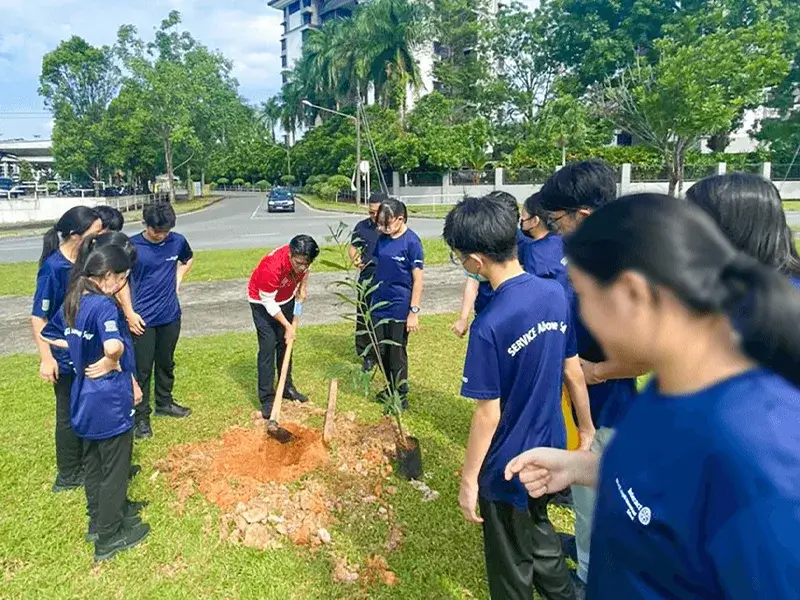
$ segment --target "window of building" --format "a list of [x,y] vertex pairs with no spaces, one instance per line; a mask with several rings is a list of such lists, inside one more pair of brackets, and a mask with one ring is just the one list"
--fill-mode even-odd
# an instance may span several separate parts
[[287,47],[286,39],[281,39],[281,48],[282,52],[285,52]]
[[311,17],[312,17],[311,13],[304,13],[303,16],[303,24],[306,25],[310,25],[311,23]]
[[284,84],[288,83],[288,73],[284,72],[283,74],[282,72],[282,83]]
[[300,9],[300,2],[298,1],[291,4],[288,8],[288,10],[289,14],[293,14],[299,11]]
[[310,34],[310,30],[307,29],[307,30],[302,31],[302,42],[304,43],[307,41],[308,37]]
[[310,8],[312,5],[311,0],[302,0],[302,4],[303,8]]
[[286,55],[282,55],[281,58],[282,69],[283,68],[287,68],[287,64],[288,64]]

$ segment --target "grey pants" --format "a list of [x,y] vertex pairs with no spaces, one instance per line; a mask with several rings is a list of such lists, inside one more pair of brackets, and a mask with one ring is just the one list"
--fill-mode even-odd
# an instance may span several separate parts
[[[588,580],[588,573],[590,558],[590,548],[592,525],[596,500],[596,494],[595,489],[583,486],[572,486],[572,495],[576,518],[575,523],[575,536],[578,562],[577,575],[585,584]],[[612,440],[615,429],[600,427],[597,431],[591,447],[591,452],[601,456]]]

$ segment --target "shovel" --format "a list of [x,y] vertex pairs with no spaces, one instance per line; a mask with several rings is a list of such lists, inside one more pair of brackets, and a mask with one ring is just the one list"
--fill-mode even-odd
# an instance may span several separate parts
[[[279,426],[283,395],[285,388],[294,342],[294,338],[287,343],[284,358],[282,362],[278,384],[275,393],[275,398],[267,425],[267,434],[278,441],[282,444],[288,443],[296,439],[296,436],[286,429]],[[302,303],[296,302],[294,310],[294,317],[292,323],[292,328],[296,331],[299,317],[302,312]]]

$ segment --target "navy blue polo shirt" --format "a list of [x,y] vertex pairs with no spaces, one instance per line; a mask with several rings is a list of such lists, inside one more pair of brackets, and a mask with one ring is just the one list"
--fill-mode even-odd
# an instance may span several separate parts
[[379,285],[371,297],[373,307],[379,303],[387,303],[380,307],[373,309],[372,316],[377,320],[388,318],[399,321],[406,321],[410,309],[411,295],[413,285],[412,270],[424,268],[424,256],[422,244],[416,233],[409,229],[396,240],[387,235],[380,235],[375,248],[376,275],[373,283]]
[[[45,260],[39,269],[37,275],[36,287],[31,315],[48,321],[52,319],[63,303],[67,288],[73,263],[66,258],[60,249],[56,249]],[[51,347],[51,352],[58,365],[60,374],[72,371],[72,363],[68,352],[59,348]]]
[[526,509],[529,497],[518,477],[509,482],[504,479],[504,467],[514,457],[528,449],[541,446],[566,448],[566,433],[561,404],[561,396],[564,360],[567,356],[566,333],[569,327],[569,309],[563,288],[556,282],[524,273],[502,283],[496,290],[491,303],[475,319],[471,325],[461,391],[462,396],[479,401],[500,399],[500,421],[481,469],[479,480],[479,494],[488,501],[508,503],[522,510]]
[[357,223],[353,230],[351,237],[351,244],[358,249],[361,255],[361,259],[364,266],[360,273],[360,279],[367,279],[374,276],[376,268],[374,257],[375,250],[380,234],[376,225],[372,220],[368,218]]
[[[592,419],[595,427],[615,428],[620,421],[625,415],[637,394],[636,379],[622,379],[608,380],[598,384],[587,386],[589,396]],[[591,362],[602,362],[606,360],[605,354],[599,344],[586,327],[580,317],[579,298],[569,283],[568,295],[572,309],[572,319],[577,347],[577,353],[581,358]]]
[[[71,389],[70,408],[72,428],[79,437],[96,440],[114,437],[123,433],[133,427],[133,393],[132,376],[135,370],[134,366],[132,340],[119,307],[114,300],[102,294],[86,294],[81,298],[74,327],[64,329],[75,371],[75,380]],[[118,340],[123,343],[125,349],[120,360],[121,371],[111,373],[97,379],[89,379],[84,374],[87,367],[104,357],[103,343],[110,340]]]
[[193,252],[185,237],[175,232],[170,232],[163,242],[156,244],[147,240],[142,233],[132,236],[131,241],[137,249],[137,260],[132,270],[130,283],[134,311],[142,317],[147,327],[155,327],[172,323],[182,317],[176,288],[177,282],[177,267],[179,262],[185,264],[192,258]]
[[660,600],[699,598],[710,600],[755,600],[796,598],[800,587],[800,390],[776,375],[760,369],[735,376],[696,393],[674,396],[660,394],[655,381],[636,399],[602,459],[591,547],[592,555],[587,599]]

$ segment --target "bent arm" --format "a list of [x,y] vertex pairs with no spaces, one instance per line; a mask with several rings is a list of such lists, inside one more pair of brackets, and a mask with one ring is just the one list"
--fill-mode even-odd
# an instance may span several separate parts
[[40,335],[47,324],[47,320],[43,318],[35,316],[31,316],[31,321],[34,339],[42,361],[49,360],[53,360],[53,358],[50,346],[51,344]]
[[191,271],[194,261],[194,256],[184,263],[180,263],[177,268],[177,272],[176,276],[177,280],[177,285],[180,286],[183,280],[187,274]]

